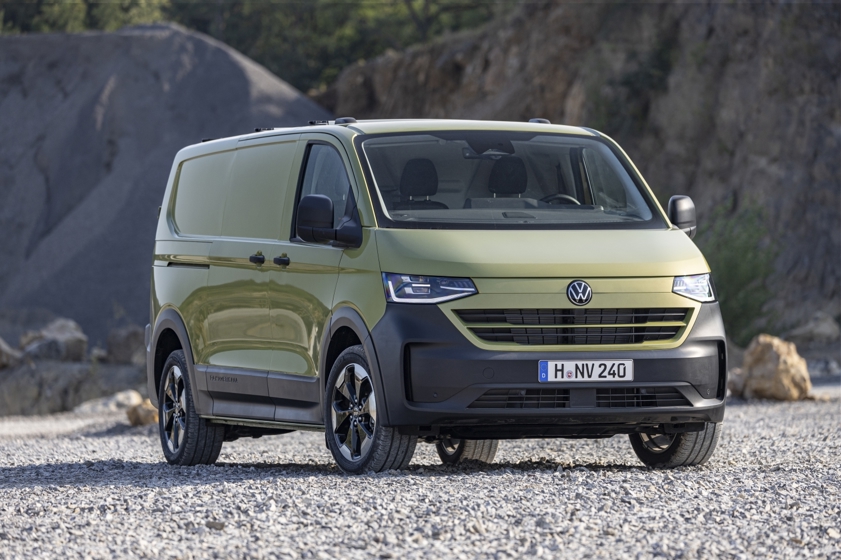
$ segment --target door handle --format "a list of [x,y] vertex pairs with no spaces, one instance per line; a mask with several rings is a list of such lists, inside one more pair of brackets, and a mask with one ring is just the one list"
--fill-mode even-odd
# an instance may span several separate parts
[[265,257],[259,250],[255,255],[251,255],[248,260],[252,263],[260,265],[264,263],[265,261]]
[[280,257],[275,257],[273,260],[274,264],[278,265],[279,266],[287,266],[291,263],[291,259],[287,256],[278,256]]

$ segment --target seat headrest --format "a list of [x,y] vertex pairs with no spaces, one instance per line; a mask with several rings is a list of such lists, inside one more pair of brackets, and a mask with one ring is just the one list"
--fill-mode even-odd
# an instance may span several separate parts
[[515,156],[505,156],[495,162],[491,170],[488,182],[488,188],[490,192],[497,194],[523,194],[527,189],[528,177],[524,162],[519,158]]
[[423,197],[435,195],[438,188],[438,177],[436,169],[432,161],[428,159],[411,159],[405,165],[401,176],[400,187],[400,194],[404,197]]

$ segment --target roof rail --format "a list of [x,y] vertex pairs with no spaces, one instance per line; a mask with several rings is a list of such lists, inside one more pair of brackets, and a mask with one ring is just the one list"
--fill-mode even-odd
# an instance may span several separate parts
[[318,125],[327,125],[330,123],[326,120],[309,120],[307,124],[311,126]]
[[358,123],[356,119],[352,117],[341,117],[335,119],[335,124],[338,125],[351,124]]
[[254,129],[255,134],[256,132],[271,131],[275,129],[273,127],[265,128],[258,128],[260,127]]
[[527,122],[531,123],[544,124],[551,124],[551,123],[548,119],[542,118],[532,118]]

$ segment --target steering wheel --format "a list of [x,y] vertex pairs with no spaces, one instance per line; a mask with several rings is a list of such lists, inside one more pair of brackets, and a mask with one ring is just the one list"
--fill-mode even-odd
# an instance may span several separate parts
[[559,201],[564,200],[570,202],[557,202],[560,204],[572,204],[579,205],[581,204],[578,200],[573,197],[569,195],[558,193],[556,193],[540,199],[541,202],[550,203],[550,204],[555,201]]

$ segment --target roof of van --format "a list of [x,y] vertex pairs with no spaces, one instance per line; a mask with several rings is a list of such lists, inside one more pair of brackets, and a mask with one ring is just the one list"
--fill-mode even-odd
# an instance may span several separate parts
[[333,121],[323,121],[298,127],[270,128],[242,135],[216,139],[203,140],[202,143],[188,146],[179,151],[176,160],[182,160],[224,150],[236,149],[239,142],[282,134],[316,132],[328,132],[345,137],[361,134],[383,134],[401,132],[427,132],[451,130],[487,130],[521,132],[541,132],[587,136],[597,136],[597,132],[582,127],[528,122],[442,119],[385,119],[383,120],[361,120],[345,124],[336,125]]
[[390,119],[386,120],[362,120],[345,126],[366,134],[374,134],[398,132],[416,132],[446,130],[500,130],[507,131],[546,132],[592,136],[594,132],[578,127],[540,123],[505,121],[468,120],[442,119]]

